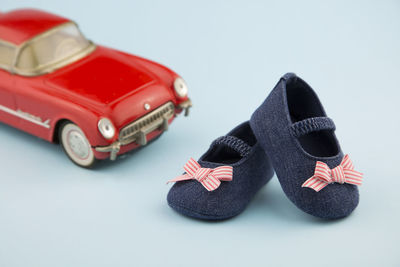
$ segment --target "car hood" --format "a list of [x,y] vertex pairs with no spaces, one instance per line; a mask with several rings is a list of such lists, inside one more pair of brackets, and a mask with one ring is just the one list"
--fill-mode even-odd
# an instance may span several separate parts
[[[64,99],[67,98],[79,105],[84,106],[101,116],[106,116],[111,119],[116,127],[120,128],[138,118],[155,109],[161,105],[169,101],[175,102],[174,94],[161,78],[141,63],[138,57],[100,46],[97,46],[96,50],[86,57],[81,60],[47,75],[44,82],[55,90],[53,93]],[[144,106],[151,106],[146,110]]]
[[115,50],[98,46],[94,52],[87,57],[64,68],[60,69],[49,75],[45,82],[49,85],[58,89],[70,91],[71,93],[95,102],[106,105],[133,93],[153,83],[159,82],[156,76],[152,73],[138,62],[137,62],[133,56],[129,57],[120,53]]

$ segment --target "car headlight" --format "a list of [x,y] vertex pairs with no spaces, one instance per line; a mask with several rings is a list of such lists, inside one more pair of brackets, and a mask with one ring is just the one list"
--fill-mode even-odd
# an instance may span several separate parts
[[114,137],[116,131],[114,126],[110,120],[106,118],[103,118],[99,120],[98,124],[98,128],[103,137],[107,139],[110,139]]
[[176,78],[173,85],[174,87],[174,89],[177,95],[182,98],[186,97],[188,93],[188,88],[185,82],[182,78],[178,77],[179,78]]

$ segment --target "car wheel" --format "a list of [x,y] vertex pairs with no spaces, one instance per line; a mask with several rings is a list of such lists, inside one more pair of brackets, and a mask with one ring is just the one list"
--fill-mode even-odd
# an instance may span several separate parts
[[59,133],[59,139],[62,147],[64,151],[71,160],[71,161],[81,167],[88,168],[92,167],[96,161],[92,148],[90,144],[82,130],[75,124],[71,122],[67,122],[61,125]]

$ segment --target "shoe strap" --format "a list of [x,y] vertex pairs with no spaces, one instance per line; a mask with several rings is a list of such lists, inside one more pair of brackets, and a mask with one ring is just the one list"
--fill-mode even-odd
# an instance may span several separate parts
[[299,137],[307,134],[312,132],[324,130],[335,130],[336,128],[334,123],[333,120],[327,117],[313,117],[315,118],[310,118],[300,121],[293,123],[291,127],[292,134],[296,137]]
[[249,154],[252,148],[251,146],[246,143],[242,140],[234,136],[224,136],[217,138],[212,144],[212,146],[219,145],[224,145],[232,149],[238,153],[241,155],[239,156],[245,157]]

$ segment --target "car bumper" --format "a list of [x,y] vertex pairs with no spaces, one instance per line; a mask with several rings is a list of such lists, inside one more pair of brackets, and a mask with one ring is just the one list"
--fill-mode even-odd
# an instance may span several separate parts
[[189,115],[189,111],[192,106],[192,103],[190,99],[187,99],[187,100],[181,103],[177,106],[178,108],[179,109],[184,111],[184,116],[188,116]]
[[152,133],[151,139],[155,137],[153,132],[159,131],[158,135],[167,130],[170,123],[177,114],[176,110],[183,111],[185,116],[189,116],[189,110],[192,105],[191,100],[189,99],[175,106],[170,102],[169,102],[156,109],[121,129],[119,139],[113,143],[107,146],[100,146],[94,147],[95,151],[102,153],[109,153],[110,160],[115,160],[120,151],[123,146],[127,146],[135,142],[137,144],[133,148],[146,145],[148,141],[148,135]]

